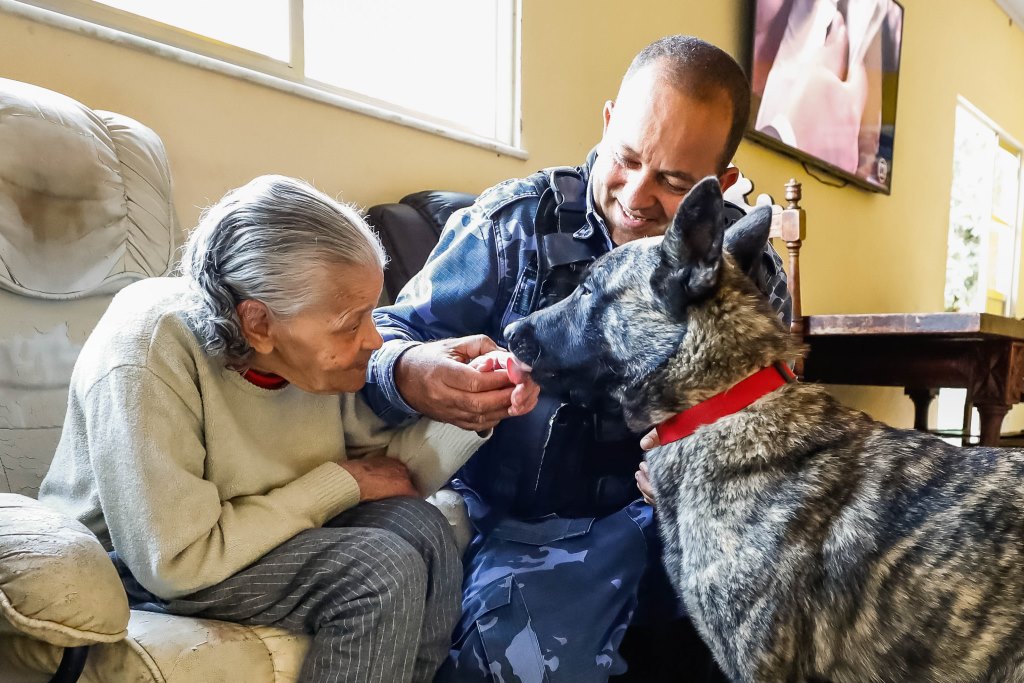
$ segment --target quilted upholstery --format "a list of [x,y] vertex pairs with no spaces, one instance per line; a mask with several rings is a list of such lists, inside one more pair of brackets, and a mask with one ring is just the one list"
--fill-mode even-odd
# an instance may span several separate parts
[[29,84],[0,78],[0,227],[0,287],[27,296],[48,299],[67,299],[116,290],[131,280],[166,274],[172,263],[177,224],[171,200],[170,175],[162,142],[152,130],[125,116],[90,109],[63,95]]

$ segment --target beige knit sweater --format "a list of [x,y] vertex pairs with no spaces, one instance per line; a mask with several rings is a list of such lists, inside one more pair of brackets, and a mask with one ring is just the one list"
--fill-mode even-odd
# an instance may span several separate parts
[[116,549],[142,585],[163,599],[182,596],[223,581],[300,531],[317,526],[360,501],[357,483],[337,462],[383,448],[409,466],[415,486],[426,496],[436,491],[485,440],[477,433],[423,419],[401,430],[389,430],[356,395],[314,395],[290,386],[276,390],[260,389],[203,352],[181,314],[189,293],[184,281],[175,277],[139,281],[118,294],[83,348],[73,373],[63,434],[39,495],[41,501],[85,523],[109,549]]

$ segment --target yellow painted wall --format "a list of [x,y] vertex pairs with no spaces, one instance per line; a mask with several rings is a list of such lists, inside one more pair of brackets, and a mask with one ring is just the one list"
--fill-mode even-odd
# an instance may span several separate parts
[[[846,313],[942,311],[952,165],[954,120],[957,95],[962,95],[1005,129],[1015,140],[1024,143],[1024,29],[1010,24],[1004,12],[991,0],[902,0],[905,10],[891,196],[874,194],[851,187],[831,188],[812,180],[798,162],[746,141],[738,154],[737,163],[763,186],[774,187],[792,175],[803,182],[809,234],[802,251],[801,272],[806,313]],[[836,390],[837,397],[895,425],[908,426],[913,422],[912,406],[901,390],[849,387]],[[1019,406],[1007,420],[1007,425],[1021,425],[1024,412]],[[1024,315],[1024,308],[1018,307],[1017,316]]]
[[[231,78],[0,13],[0,76],[31,82],[65,93],[91,106],[131,115],[155,129],[166,143],[175,180],[176,203],[183,226],[193,226],[200,208],[257,174],[275,172],[304,177],[330,193],[365,206],[429,187],[478,191],[506,177],[526,174],[545,165],[578,163],[600,135],[600,105],[616,91],[619,77],[634,53],[651,40],[673,31],[697,34],[740,56],[745,0],[558,0],[523,0],[523,143],[532,156],[522,161]],[[906,0],[892,196],[824,186],[809,177],[797,162],[745,140],[736,161],[759,189],[776,194],[790,176],[803,181],[810,228],[802,265],[806,312],[885,312],[938,310],[942,307],[955,98],[961,93],[1019,140],[1024,140],[1024,31],[1010,23],[992,0]],[[839,396],[893,423],[910,424],[910,407],[899,391],[839,389]],[[450,87],[452,97],[472,97],[473,83],[449,83],[439,74],[438,87]]]

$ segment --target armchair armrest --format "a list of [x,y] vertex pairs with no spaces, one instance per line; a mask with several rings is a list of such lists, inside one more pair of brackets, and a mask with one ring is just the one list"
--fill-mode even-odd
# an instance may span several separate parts
[[33,499],[14,494],[0,494],[0,632],[21,634],[62,647],[75,647],[119,641],[126,636],[129,611],[126,594],[114,567],[102,545],[83,525],[47,508]]

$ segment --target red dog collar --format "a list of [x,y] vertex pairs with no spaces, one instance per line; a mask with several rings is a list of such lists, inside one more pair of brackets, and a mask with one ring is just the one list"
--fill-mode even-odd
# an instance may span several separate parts
[[701,426],[713,423],[722,417],[733,414],[747,407],[760,398],[786,384],[797,380],[786,364],[778,363],[757,372],[722,392],[676,415],[656,427],[661,446],[682,439],[692,434]]

